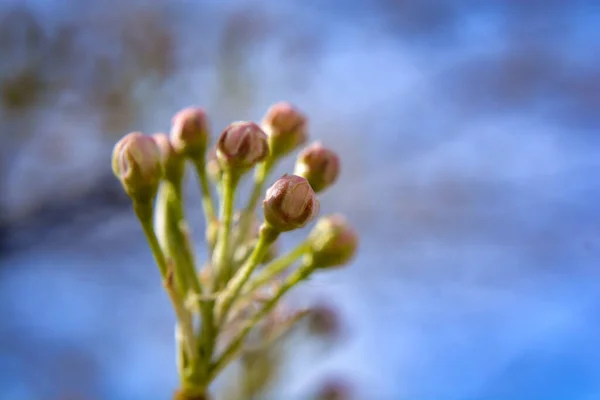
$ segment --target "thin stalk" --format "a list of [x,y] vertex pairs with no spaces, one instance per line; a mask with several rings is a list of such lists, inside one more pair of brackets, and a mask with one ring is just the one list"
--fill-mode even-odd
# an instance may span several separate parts
[[213,203],[212,195],[210,189],[209,180],[206,172],[205,157],[200,158],[192,160],[201,185],[202,203],[204,213],[207,227],[210,222],[216,219]]
[[217,272],[215,290],[221,288],[226,283],[230,276],[229,253],[229,243],[231,235],[232,218],[236,188],[240,178],[230,171],[226,171],[223,175],[223,198],[221,203],[220,216],[221,222],[219,226],[216,253],[216,258],[213,264],[217,267]]
[[[203,363],[192,366],[194,371],[206,375],[208,366],[211,360],[215,335],[214,331],[213,302],[203,301],[202,297],[206,288],[202,287],[195,265],[195,261],[191,247],[191,241],[188,233],[184,227],[183,204],[182,189],[180,184],[173,183],[162,188],[165,192],[161,193],[165,199],[165,204],[161,205],[160,196],[157,206],[157,216],[164,219],[163,229],[158,232],[164,236],[164,240],[170,250],[166,254],[172,254],[176,264],[176,269],[185,271],[186,284],[198,300],[198,305],[201,315],[202,328],[200,340],[196,342],[196,346],[194,354],[198,355],[195,361]],[[160,214],[161,210],[165,214]]]
[[189,235],[185,227],[185,219],[183,211],[181,192],[181,184],[169,181],[164,181],[159,190],[155,216],[155,226],[157,235],[162,248],[166,256],[172,259],[175,264],[175,269],[176,283],[180,285],[181,293],[185,298],[190,290],[199,295],[202,293],[201,285],[196,273],[194,256],[191,250],[191,245]]
[[293,272],[282,284],[278,289],[274,296],[246,323],[240,331],[233,339],[218,359],[213,365],[210,371],[210,379],[214,378],[221,371],[234,359],[241,348],[246,338],[255,325],[259,323],[278,303],[281,298],[291,289],[300,282],[307,278],[316,268],[312,263],[306,263]]
[[248,282],[244,287],[244,294],[250,294],[261,287],[272,281],[308,251],[310,250],[310,242],[307,238],[287,254],[276,259],[264,267],[256,277]]
[[259,238],[257,244],[249,258],[228,283],[217,300],[217,315],[219,327],[226,321],[228,313],[233,303],[239,294],[241,290],[252,274],[255,269],[260,263],[269,247],[276,239],[279,233],[271,228],[264,225],[260,229]]
[[266,160],[258,165],[255,170],[254,181],[250,197],[246,206],[241,216],[239,228],[239,234],[236,241],[236,246],[243,242],[247,236],[252,222],[252,218],[261,196],[263,194],[265,181],[269,174],[275,164],[275,159],[269,156]]
[[152,203],[142,203],[134,202],[134,209],[142,227],[161,275],[165,289],[174,307],[175,313],[182,330],[184,344],[190,360],[194,358],[195,340],[194,332],[189,313],[186,309],[182,300],[176,291],[173,282],[173,265],[169,265],[160,246],[158,239],[153,228],[152,213],[153,210]]

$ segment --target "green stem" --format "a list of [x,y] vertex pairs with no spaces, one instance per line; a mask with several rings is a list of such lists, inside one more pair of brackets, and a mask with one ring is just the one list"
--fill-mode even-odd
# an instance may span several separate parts
[[253,186],[249,200],[240,219],[239,232],[236,242],[236,247],[246,239],[252,222],[252,218],[260,198],[263,193],[264,184],[270,172],[275,164],[275,159],[269,156],[266,160],[258,165],[255,171]]
[[278,258],[266,265],[254,279],[250,280],[244,288],[244,294],[250,294],[266,284],[273,281],[280,274],[307,252],[310,250],[310,242],[307,238],[287,254]]
[[213,203],[212,195],[210,189],[208,177],[206,172],[205,157],[203,157],[198,159],[194,159],[193,162],[195,169],[200,181],[201,186],[202,200],[202,204],[206,222],[207,227],[211,221],[216,219]]
[[239,177],[234,174],[230,171],[226,171],[223,175],[223,199],[221,205],[220,215],[221,223],[219,227],[216,254],[216,259],[214,263],[217,268],[217,272],[215,290],[217,290],[224,286],[228,280],[230,275],[229,256],[229,243],[231,235],[231,228],[235,194],[235,190],[239,181]]
[[191,250],[190,238],[189,238],[185,228],[185,220],[183,210],[181,192],[181,184],[176,182],[164,181],[159,190],[155,216],[155,223],[156,233],[162,248],[166,256],[172,259],[175,264],[175,270],[176,282],[180,290],[180,294],[185,297],[190,290],[197,294],[202,294],[201,285],[196,273],[194,256]]
[[[183,226],[184,222],[181,185],[173,182],[164,182],[159,195],[157,209],[157,225],[162,227],[158,231],[159,235],[164,236],[163,241],[167,250],[167,254],[174,258],[176,271],[183,271],[187,286],[200,300],[198,305],[201,315],[202,327],[201,340],[197,341],[195,352],[198,356],[196,361],[205,363],[201,365],[193,365],[193,371],[206,374],[206,369],[210,363],[213,350],[214,337],[213,302],[203,301],[202,296],[204,292],[196,270],[194,257],[191,248],[191,241]],[[158,222],[164,220],[161,225]]]
[[190,388],[183,385],[182,389],[176,392],[173,397],[173,400],[208,400],[212,399],[207,390],[206,389]]
[[273,332],[272,332],[264,339],[260,343],[249,348],[249,350],[254,351],[267,351],[271,347],[278,341],[283,338],[288,334],[289,334],[299,321],[309,315],[310,311],[308,310],[301,310],[295,314],[291,317],[279,323]]
[[202,369],[203,377],[202,376],[203,381],[207,386],[210,382],[208,379],[209,371],[215,345],[217,338],[217,334],[215,326],[214,309],[215,300],[207,301],[201,301],[202,319],[202,339],[201,343],[202,357],[206,362]]
[[173,265],[169,266],[160,245],[154,230],[152,217],[153,211],[152,203],[140,203],[134,201],[133,206],[144,232],[161,275],[165,289],[173,305],[178,322],[181,326],[183,337],[183,341],[187,352],[190,359],[194,359],[195,339],[193,327],[190,316],[184,305],[182,300],[176,291],[173,282]]
[[233,303],[239,294],[241,290],[252,274],[255,269],[260,263],[269,247],[278,237],[279,233],[266,225],[264,223],[260,229],[259,238],[257,244],[249,258],[229,282],[217,300],[217,314],[220,327],[226,321],[228,313]]
[[210,371],[210,377],[213,378],[233,360],[241,348],[246,337],[254,327],[258,323],[276,306],[281,297],[287,293],[292,288],[300,282],[307,278],[315,269],[313,263],[306,263],[293,272],[282,284],[278,289],[274,296],[246,323],[238,334],[234,338],[219,358],[213,365]]

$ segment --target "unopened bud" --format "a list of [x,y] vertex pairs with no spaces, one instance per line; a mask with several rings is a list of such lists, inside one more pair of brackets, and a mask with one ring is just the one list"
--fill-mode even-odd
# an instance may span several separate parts
[[297,159],[294,172],[295,174],[306,178],[317,193],[322,191],[333,184],[337,180],[340,169],[340,163],[339,158],[335,152],[325,148],[320,142],[316,142],[303,150],[299,155]]
[[269,139],[269,144],[271,151],[271,155],[275,157],[281,157],[287,154],[306,142],[308,137],[307,132],[307,118],[301,113],[291,104],[287,102],[278,102],[269,108],[263,119],[262,124]]
[[349,400],[351,393],[351,389],[347,382],[337,379],[331,379],[324,384],[320,389],[316,397],[317,400]]
[[309,333],[319,336],[335,337],[341,331],[340,320],[337,310],[328,305],[320,304],[313,307],[309,310],[308,319],[307,318]]
[[313,220],[317,216],[320,206],[319,201],[310,185],[306,179],[295,175],[284,175],[269,188],[266,193],[266,197],[263,203],[263,207],[265,222],[277,231],[282,232],[290,231],[304,226]]
[[122,138],[114,147],[112,157],[112,168],[115,175],[121,182],[125,191],[134,201],[145,202],[151,201],[155,197],[158,187],[163,176],[163,170],[160,150],[152,137],[144,135],[139,132],[133,132]]
[[356,233],[342,215],[336,214],[320,219],[317,223],[314,229],[310,234],[311,250],[310,256],[315,266],[321,268],[340,266],[349,262],[355,255],[358,245],[358,237]]
[[267,136],[258,125],[252,122],[234,122],[225,129],[221,134],[217,143],[217,156],[222,167],[232,170],[245,171],[266,158],[269,154],[269,150]]
[[200,108],[189,107],[182,110],[175,114],[172,120],[172,124],[171,128],[170,137],[173,148],[179,153],[193,159],[201,158],[205,154],[209,139],[209,131],[207,117],[205,111]]
[[181,157],[174,149],[168,137],[165,133],[156,133],[152,135],[152,137],[156,143],[160,151],[163,165],[165,178],[169,181],[174,182],[180,181],[183,175],[185,165]]

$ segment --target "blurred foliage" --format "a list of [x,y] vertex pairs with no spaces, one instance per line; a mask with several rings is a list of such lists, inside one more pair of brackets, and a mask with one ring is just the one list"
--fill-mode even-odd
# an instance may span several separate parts
[[[135,85],[150,76],[161,82],[172,74],[175,68],[174,47],[175,43],[172,26],[158,7],[138,9],[120,8],[121,18],[105,23],[99,23],[86,17],[60,21],[59,25],[51,29],[29,5],[17,4],[11,7],[0,10],[0,52],[5,58],[0,67],[0,103],[9,116],[18,113],[17,117],[24,118],[22,113],[33,113],[43,100],[47,101],[65,92],[75,92],[82,101],[81,108],[91,109],[103,117],[103,129],[107,132],[118,132],[128,129],[137,115],[141,102],[132,95]],[[111,41],[110,50],[100,44],[106,41]]]

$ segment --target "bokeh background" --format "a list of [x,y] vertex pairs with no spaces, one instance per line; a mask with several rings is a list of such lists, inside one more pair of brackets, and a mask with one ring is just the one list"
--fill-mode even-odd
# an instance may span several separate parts
[[[361,252],[350,268],[313,279],[295,298],[302,299],[325,297],[336,304],[349,332],[344,344],[319,357],[296,350],[281,398],[302,399],[307,389],[333,376],[349,380],[358,399],[402,399],[471,400],[522,399],[590,400],[600,398],[600,72],[600,2],[571,0],[485,1],[386,0],[190,1],[177,0],[3,0],[0,5],[0,397],[5,400],[106,399],[167,399],[177,384],[173,358],[173,316],[139,228],[108,164],[113,143],[131,129],[151,133],[168,129],[172,113],[187,105],[201,105],[207,108],[215,134],[232,120],[259,119],[272,102],[289,99],[310,116],[311,135],[341,153],[344,171],[338,184],[323,196],[323,212],[344,212],[362,233]],[[198,239],[203,227],[196,186],[189,182],[190,221]],[[286,249],[299,239],[298,234],[284,237]],[[281,165],[281,173],[292,167],[292,160]]]

